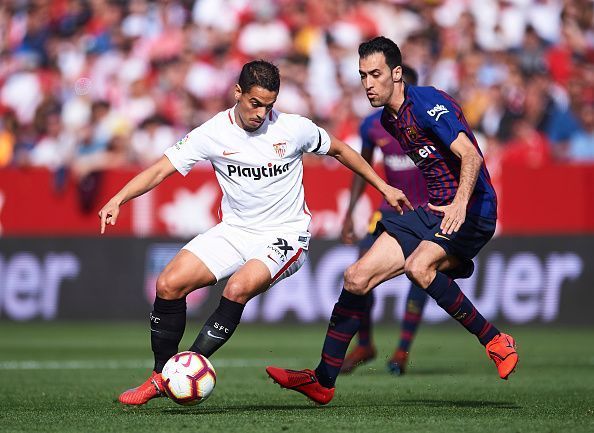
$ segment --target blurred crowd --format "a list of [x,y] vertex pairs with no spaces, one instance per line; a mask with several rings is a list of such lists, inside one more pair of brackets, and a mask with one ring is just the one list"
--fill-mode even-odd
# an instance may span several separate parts
[[535,166],[552,161],[594,161],[594,2],[590,0],[238,0],[7,0],[0,2],[0,167],[42,166],[83,181],[104,170],[121,166],[146,166],[161,156],[164,149],[211,116],[233,104],[231,91],[243,63],[256,58],[270,59],[281,68],[282,82],[276,109],[305,115],[357,148],[359,122],[371,109],[359,82],[357,44],[377,35],[389,36],[401,46],[405,62],[418,70],[421,85],[432,85],[445,90],[462,102],[467,117],[485,151]]

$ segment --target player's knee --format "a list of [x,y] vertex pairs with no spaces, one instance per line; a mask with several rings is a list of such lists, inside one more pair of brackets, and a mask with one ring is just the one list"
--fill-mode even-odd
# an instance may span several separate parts
[[423,289],[427,289],[433,279],[431,270],[424,264],[417,260],[408,258],[405,263],[404,268],[405,273],[410,280],[419,287]]
[[359,263],[355,263],[347,268],[344,274],[344,286],[345,290],[357,295],[365,295],[370,290],[369,283],[369,278],[364,271],[363,267]]
[[167,273],[166,274],[162,273],[157,279],[156,288],[156,293],[159,298],[169,300],[179,299],[184,296],[184,292],[182,287],[175,283],[175,278],[171,274]]
[[252,291],[248,288],[246,284],[238,280],[230,279],[227,284],[223,292],[223,296],[228,299],[232,301],[244,304],[252,297]]

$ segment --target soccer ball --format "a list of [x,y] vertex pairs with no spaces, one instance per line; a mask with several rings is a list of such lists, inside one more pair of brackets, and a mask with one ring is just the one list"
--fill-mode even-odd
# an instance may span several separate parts
[[175,402],[181,405],[195,405],[200,403],[207,399],[211,394],[216,384],[216,374],[214,368],[207,358],[194,352],[186,351],[177,354],[170,358],[165,365],[162,371],[163,386],[168,397]]

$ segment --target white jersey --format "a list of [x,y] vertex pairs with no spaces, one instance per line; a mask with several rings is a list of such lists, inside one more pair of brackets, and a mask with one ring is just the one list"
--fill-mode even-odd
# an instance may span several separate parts
[[270,111],[262,125],[254,132],[246,131],[236,124],[233,107],[216,115],[211,119],[193,130],[181,140],[166,150],[165,154],[177,170],[185,176],[197,161],[206,160],[211,162],[223,193],[221,204],[222,219],[226,224],[255,232],[291,232],[307,234],[311,218],[305,202],[302,180],[303,174],[302,156],[306,151],[325,155],[330,147],[330,138],[327,132],[308,119],[298,115],[281,113],[275,110]]

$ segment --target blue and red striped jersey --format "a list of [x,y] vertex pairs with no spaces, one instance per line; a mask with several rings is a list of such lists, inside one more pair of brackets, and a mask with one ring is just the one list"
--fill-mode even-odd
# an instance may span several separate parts
[[[431,87],[405,85],[405,100],[395,117],[386,108],[382,111],[381,124],[401,145],[404,151],[421,171],[427,184],[430,203],[440,206],[450,204],[453,200],[458,188],[460,177],[461,160],[449,148],[461,131],[466,134],[482,156],[480,149],[458,103],[446,93]],[[484,160],[467,207],[467,213],[487,218],[495,219],[497,214],[497,199]]]
[[[382,112],[379,110],[371,114],[364,119],[360,126],[360,135],[362,139],[362,148],[374,149],[377,147],[383,152],[383,164],[387,183],[405,192],[409,200],[414,207],[426,205],[428,201],[428,194],[425,180],[421,172],[406,154],[396,139],[389,134],[381,124],[381,118]],[[381,210],[393,209],[384,199],[381,206]]]

